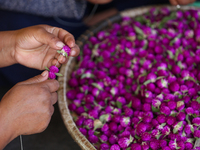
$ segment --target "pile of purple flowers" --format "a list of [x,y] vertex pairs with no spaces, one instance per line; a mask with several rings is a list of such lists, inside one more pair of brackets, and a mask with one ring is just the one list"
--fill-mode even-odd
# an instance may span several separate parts
[[200,10],[184,10],[170,11],[166,8],[156,9],[154,8],[144,15],[133,18],[128,17],[124,17],[120,23],[115,23],[108,29],[100,31],[85,44],[81,55],[78,59],[78,69],[74,70],[68,83],[71,88],[67,93],[67,97],[71,102],[68,107],[74,113],[78,115],[74,120],[81,133],[99,150],[173,150],[177,149],[182,150],[186,150],[199,149],[200,127],[200,84]]

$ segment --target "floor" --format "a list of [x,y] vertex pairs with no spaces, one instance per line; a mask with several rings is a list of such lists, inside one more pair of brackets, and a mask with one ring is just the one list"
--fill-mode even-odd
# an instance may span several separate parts
[[[65,126],[61,117],[60,111],[59,110],[57,102],[55,105],[55,111],[53,115],[50,123],[46,130],[43,132],[38,134],[22,136],[23,145],[23,149],[26,150],[81,150],[77,143],[75,143],[73,139],[72,139]],[[12,141],[6,146],[4,150],[21,150],[20,143],[20,138],[18,137]],[[8,91],[9,87],[0,87],[0,100],[4,94]]]

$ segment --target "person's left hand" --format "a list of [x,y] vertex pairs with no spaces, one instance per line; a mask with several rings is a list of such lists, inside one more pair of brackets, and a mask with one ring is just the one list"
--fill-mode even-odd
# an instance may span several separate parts
[[[60,67],[60,65],[67,62],[67,58],[57,53],[57,50],[60,50],[64,45],[68,45],[71,49],[70,56],[74,57],[78,55],[80,51],[79,47],[75,44],[75,40],[73,36],[70,33],[63,29],[46,25],[38,25],[36,26],[35,26],[24,28],[20,30],[15,30],[16,34],[15,39],[15,46],[13,54],[14,59],[16,59],[17,63],[19,63],[25,66],[41,70],[45,69],[45,67],[49,67],[57,64],[57,67]],[[57,62],[59,60],[58,64]]]

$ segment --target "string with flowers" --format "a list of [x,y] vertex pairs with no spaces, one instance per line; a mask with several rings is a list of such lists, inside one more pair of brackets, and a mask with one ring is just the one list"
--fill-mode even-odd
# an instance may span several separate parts
[[[57,61],[56,65],[54,65],[49,68],[45,67],[45,69],[49,71],[49,79],[55,79],[57,75],[58,76],[64,76],[60,73],[59,72],[59,68],[57,67],[58,61]],[[60,55],[58,59],[59,61],[61,55],[62,56],[68,57],[70,54],[71,48],[69,46],[65,45],[61,50],[57,51]]]

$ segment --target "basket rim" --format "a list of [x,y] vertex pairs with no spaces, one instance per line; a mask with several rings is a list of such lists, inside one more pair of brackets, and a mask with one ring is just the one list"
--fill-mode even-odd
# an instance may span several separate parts
[[[81,149],[86,150],[97,150],[79,130],[74,122],[69,110],[66,96],[67,80],[68,72],[70,68],[71,63],[76,59],[72,57],[70,57],[68,63],[61,66],[60,73],[64,75],[60,77],[58,77],[58,81],[60,85],[60,87],[58,91],[58,102],[59,110],[60,110],[63,121],[68,131],[72,137],[80,147]],[[133,17],[144,13],[155,7],[158,8],[166,7],[170,9],[171,10],[177,10],[176,6],[166,5],[150,5],[148,6],[144,6],[135,8],[127,9],[113,16],[112,16],[96,25],[91,27],[82,34],[79,37],[76,41],[76,43],[80,48],[81,49],[90,36],[92,36],[103,28],[108,26],[109,25],[113,22],[119,21],[122,17],[127,16]],[[198,9],[197,7],[193,6],[183,6],[182,5],[181,10],[194,9]]]

